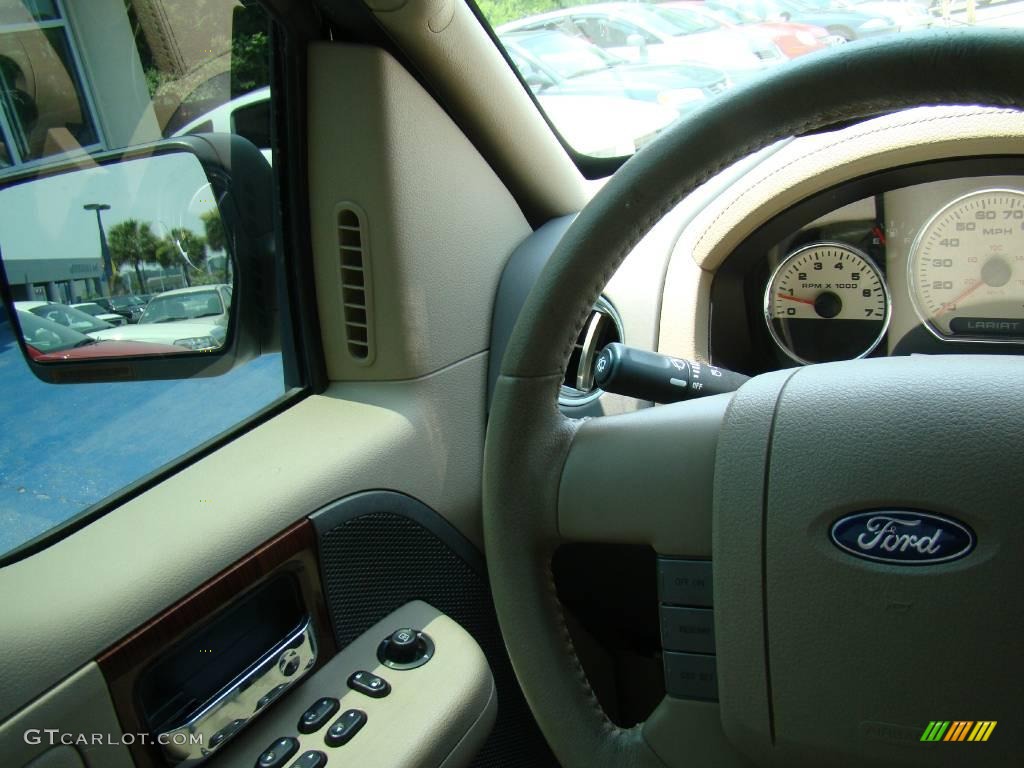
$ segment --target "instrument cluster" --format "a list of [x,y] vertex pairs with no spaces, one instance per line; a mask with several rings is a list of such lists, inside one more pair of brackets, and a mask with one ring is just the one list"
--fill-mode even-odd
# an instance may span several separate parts
[[[775,368],[884,355],[975,352],[1024,353],[1024,175],[983,175],[942,178],[890,187],[913,178],[914,170],[902,170],[855,182],[803,203],[762,227],[725,262],[712,287],[712,355],[714,362],[752,373]],[[939,177],[959,164],[945,163]],[[736,341],[745,330],[749,344]],[[744,305],[740,313],[734,312],[737,301]]]

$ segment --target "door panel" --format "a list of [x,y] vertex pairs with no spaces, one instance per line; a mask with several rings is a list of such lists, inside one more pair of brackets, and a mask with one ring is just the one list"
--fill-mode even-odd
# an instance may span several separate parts
[[341,496],[378,487],[400,490],[441,511],[470,541],[479,542],[479,512],[486,355],[480,355],[422,380],[385,384],[335,384],[322,395],[312,396],[51,547],[0,571],[0,601],[7,613],[0,625],[0,647],[5,648],[7,661],[0,666],[0,717],[9,715],[202,584],[298,520]]

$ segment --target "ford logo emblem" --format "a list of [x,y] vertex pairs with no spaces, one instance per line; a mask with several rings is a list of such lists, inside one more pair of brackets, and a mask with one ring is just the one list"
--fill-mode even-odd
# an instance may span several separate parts
[[842,517],[833,524],[830,533],[833,543],[845,552],[864,559],[898,565],[921,565],[948,562],[964,557],[972,551],[976,543],[974,533],[964,524],[943,516],[920,512],[885,510],[859,513]]

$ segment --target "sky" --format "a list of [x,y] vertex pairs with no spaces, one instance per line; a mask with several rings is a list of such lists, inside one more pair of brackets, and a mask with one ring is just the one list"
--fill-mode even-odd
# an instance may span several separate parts
[[83,205],[96,202],[110,205],[111,209],[102,213],[104,227],[107,232],[116,224],[130,218],[150,223],[155,235],[162,238],[173,228],[184,227],[203,235],[204,230],[200,215],[216,207],[210,186],[198,160],[190,154],[180,153],[136,159],[117,164],[89,168],[37,180],[0,190],[0,251],[4,260],[55,258],[100,258],[99,236],[94,212],[83,210]]

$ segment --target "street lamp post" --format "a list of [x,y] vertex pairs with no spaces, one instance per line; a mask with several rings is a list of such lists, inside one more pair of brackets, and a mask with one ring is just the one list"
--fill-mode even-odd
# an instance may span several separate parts
[[83,205],[83,209],[89,211],[95,211],[100,241],[101,252],[104,268],[104,279],[107,296],[111,295],[112,291],[112,281],[113,273],[112,262],[101,217],[101,213],[111,209],[110,204],[96,203],[92,203]]

